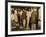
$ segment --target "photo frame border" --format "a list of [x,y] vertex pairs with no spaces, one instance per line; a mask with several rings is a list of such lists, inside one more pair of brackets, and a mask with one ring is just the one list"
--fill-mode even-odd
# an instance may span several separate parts
[[[12,1],[8,0],[10,1],[6,0],[5,1],[5,37],[10,36],[19,36],[30,35],[38,35],[45,34],[45,3],[43,2],[35,2],[23,1],[14,1],[10,0]],[[13,35],[15,34],[11,35],[8,35],[8,2],[12,2],[21,3],[30,3],[39,4],[43,4],[43,33],[34,33],[30,34],[32,33],[24,34],[17,34]]]

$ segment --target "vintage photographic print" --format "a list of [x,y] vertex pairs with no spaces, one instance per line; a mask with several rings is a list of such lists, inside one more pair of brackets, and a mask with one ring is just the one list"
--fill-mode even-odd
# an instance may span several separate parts
[[40,13],[41,15],[40,11],[40,7],[30,7],[26,6],[28,7],[24,6],[25,7],[21,6],[11,6],[11,31],[15,31],[26,30],[40,30],[41,28],[41,16]]
[[29,3],[31,4],[27,3],[20,3],[12,2],[8,2],[8,35],[15,34],[25,34],[32,33],[30,34],[35,33],[43,33],[43,4],[35,4]]

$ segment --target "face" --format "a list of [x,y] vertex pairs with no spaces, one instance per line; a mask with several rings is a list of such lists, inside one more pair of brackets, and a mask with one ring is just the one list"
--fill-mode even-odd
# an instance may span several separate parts
[[21,16],[23,11],[20,9],[18,9],[17,13],[18,11],[18,15],[19,13]]
[[17,10],[15,8],[14,13],[17,14]]
[[33,8],[33,11],[37,11],[37,8]]

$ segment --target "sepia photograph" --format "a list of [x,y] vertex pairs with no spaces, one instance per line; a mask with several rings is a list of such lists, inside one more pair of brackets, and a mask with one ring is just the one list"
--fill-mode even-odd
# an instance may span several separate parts
[[11,6],[11,31],[15,31],[26,30],[40,30],[41,28],[41,20],[40,17],[41,19],[40,11],[40,7],[29,7],[23,6],[25,7],[21,6]]
[[43,4],[38,4],[34,3],[36,4],[32,3],[20,3],[12,2],[8,2],[8,35],[12,35],[21,34],[29,34],[27,33],[32,34],[36,34],[34,33],[38,34],[36,33],[40,34],[38,33],[43,33],[44,28],[44,24],[43,26],[44,23],[44,19],[43,21],[44,17],[43,19],[44,14],[43,16],[44,9],[43,11],[44,7]]

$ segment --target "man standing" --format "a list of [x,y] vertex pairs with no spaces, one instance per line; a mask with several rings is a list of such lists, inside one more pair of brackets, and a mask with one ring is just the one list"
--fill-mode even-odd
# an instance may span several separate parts
[[29,21],[31,17],[32,12],[30,7],[27,12],[26,10],[27,20],[27,29],[31,29],[30,28],[29,26],[32,24],[29,25]]
[[26,28],[27,20],[26,11],[27,10],[23,9],[22,17],[24,29]]
[[37,14],[37,8],[35,8],[37,7],[33,8],[33,11],[31,15],[31,30],[36,30],[36,25],[38,17]]
[[22,16],[23,11],[20,9],[18,9],[18,15],[17,13],[18,17],[19,26],[20,30],[24,28],[23,27]]

